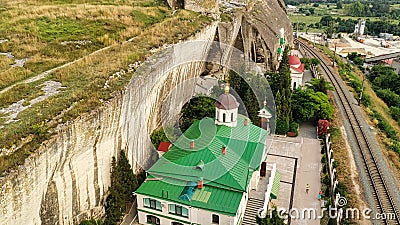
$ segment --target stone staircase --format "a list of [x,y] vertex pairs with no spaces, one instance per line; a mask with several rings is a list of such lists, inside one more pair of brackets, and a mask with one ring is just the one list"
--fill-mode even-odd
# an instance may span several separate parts
[[258,213],[260,209],[262,209],[264,205],[264,201],[260,199],[253,198],[249,198],[246,207],[243,220],[241,224],[242,225],[256,225],[256,218]]

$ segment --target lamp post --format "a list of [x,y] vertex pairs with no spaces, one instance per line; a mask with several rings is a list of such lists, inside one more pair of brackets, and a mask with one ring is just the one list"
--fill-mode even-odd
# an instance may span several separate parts
[[361,93],[360,91],[358,102],[358,106],[362,105],[361,104],[361,102],[363,94],[364,87],[365,77],[368,71],[366,67],[364,69],[362,84]]
[[337,45],[335,41],[334,43],[334,54],[333,63],[332,67],[334,68],[335,67],[336,55],[336,49]]

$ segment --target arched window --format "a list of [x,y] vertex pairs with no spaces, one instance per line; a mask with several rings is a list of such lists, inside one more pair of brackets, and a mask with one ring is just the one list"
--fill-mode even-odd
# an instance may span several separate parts
[[223,113],[223,122],[226,122],[226,113]]
[[231,113],[231,122],[234,122],[234,115],[235,114]]
[[158,225],[160,225],[160,220],[159,218],[152,215],[147,215],[147,223]]

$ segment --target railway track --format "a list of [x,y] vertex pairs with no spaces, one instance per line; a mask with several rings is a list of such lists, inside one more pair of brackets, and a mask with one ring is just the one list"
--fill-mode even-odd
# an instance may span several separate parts
[[305,51],[309,52],[311,56],[319,59],[321,63],[320,68],[334,87],[339,100],[338,104],[340,104],[343,109],[345,116],[349,122],[352,135],[354,135],[354,140],[356,140],[357,151],[359,151],[362,157],[363,165],[368,177],[374,195],[374,199],[377,212],[377,216],[387,217],[380,220],[382,224],[395,225],[393,224],[400,225],[399,211],[393,200],[392,196],[380,169],[377,163],[376,157],[365,132],[362,128],[360,121],[362,118],[356,111],[354,104],[353,98],[344,84],[339,82],[339,78],[335,74],[333,70],[321,55],[301,40],[296,40]]

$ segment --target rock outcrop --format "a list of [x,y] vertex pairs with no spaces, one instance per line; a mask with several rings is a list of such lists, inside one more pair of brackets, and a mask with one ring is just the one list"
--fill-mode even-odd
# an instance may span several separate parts
[[[161,125],[161,107],[165,99],[176,85],[188,80],[189,84],[178,94],[169,97],[168,107],[172,118],[178,114],[183,104],[191,98],[195,84],[191,79],[201,75],[205,67],[204,62],[193,62],[176,66],[173,57],[160,60],[156,65],[157,73],[147,73],[135,76],[124,92],[117,94],[113,99],[91,113],[65,125],[58,135],[45,142],[15,171],[0,179],[0,225],[23,224],[77,224],[85,217],[103,215],[103,206],[110,182],[110,166],[112,157],[117,156],[121,148],[125,150],[132,165],[136,168],[140,165],[147,166],[152,162],[153,149],[148,135]],[[286,42],[292,42],[291,25],[280,0],[272,1],[258,1],[243,7],[234,14],[232,22],[215,22],[191,39],[210,41],[217,40],[243,50],[245,54],[266,69],[273,69],[277,63],[279,43],[277,36],[286,38]],[[208,50],[206,45],[198,46],[206,59]]]

